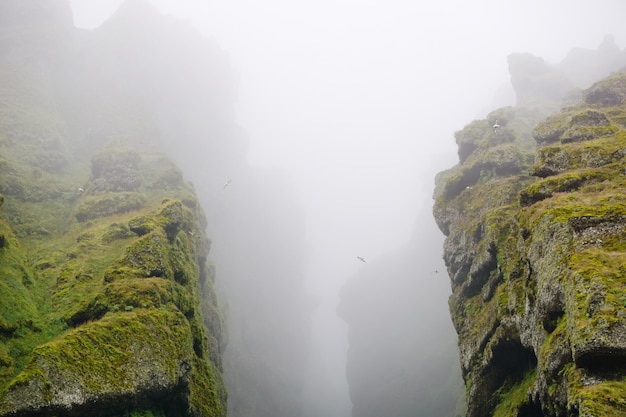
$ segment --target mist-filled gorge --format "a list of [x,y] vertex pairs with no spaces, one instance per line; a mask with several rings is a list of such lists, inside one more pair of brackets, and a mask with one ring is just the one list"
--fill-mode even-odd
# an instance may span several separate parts
[[623,23],[626,7],[620,1],[525,3],[485,1],[419,4],[403,1],[268,2],[171,0],[3,0],[0,4],[0,416],[92,415],[97,416],[365,417],[610,416],[625,414],[623,372],[626,353],[624,274],[624,166],[626,29]]

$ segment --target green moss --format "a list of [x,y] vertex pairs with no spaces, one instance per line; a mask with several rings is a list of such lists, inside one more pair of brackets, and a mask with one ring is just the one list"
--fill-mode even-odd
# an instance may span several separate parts
[[102,239],[103,243],[110,243],[116,240],[126,239],[134,236],[130,228],[126,224],[122,223],[113,223],[109,225],[109,226],[107,231],[102,235]]
[[533,136],[539,145],[558,142],[561,136],[569,127],[571,123],[571,114],[565,113],[559,113],[549,117],[544,121],[538,124],[533,131]]
[[620,378],[605,377],[604,379],[593,384],[583,385],[582,381],[586,379],[582,370],[568,366],[564,373],[569,381],[568,388],[571,398],[569,404],[569,408],[575,408],[581,416],[610,417],[626,415],[626,399],[623,394],[626,392],[626,381]]
[[601,182],[612,179],[614,172],[608,169],[580,169],[582,170],[570,171],[535,182],[522,191],[520,195],[520,203],[523,205],[529,205],[553,196],[555,193],[570,192],[578,189],[584,184]]
[[577,396],[579,401],[579,409],[582,415],[591,415],[599,417],[610,417],[626,415],[626,398],[623,396],[626,391],[626,382],[622,381],[612,381],[587,387],[580,390]]
[[[464,375],[468,389],[469,411],[473,415],[491,415],[494,390],[499,386],[499,401],[493,415],[500,416],[541,414],[595,416],[625,415],[623,365],[626,306],[626,289],[622,280],[626,273],[626,145],[625,74],[619,74],[583,93],[587,103],[574,104],[536,126],[533,135],[539,148],[532,168],[527,156],[536,151],[528,147],[527,133],[532,124],[520,123],[521,109],[496,114],[513,134],[499,140],[490,127],[494,120],[474,122],[456,135],[462,163],[438,176],[434,210],[438,225],[447,236],[445,259],[453,275],[450,309],[459,337]],[[498,356],[508,352],[529,358],[529,369],[522,381],[509,379],[498,385],[498,366],[511,370],[514,365]],[[525,177],[523,173],[526,168],[541,180]],[[532,402],[541,399],[543,410]]]
[[[569,259],[569,267],[573,270],[579,273],[584,277],[589,278],[596,276],[602,276],[606,280],[611,280],[619,281],[626,271],[626,251],[622,249],[620,250],[606,250],[603,248],[591,247],[580,251],[573,253]],[[619,241],[622,246],[626,243],[622,240]]]
[[620,131],[619,127],[611,124],[610,120],[604,112],[594,109],[575,107],[567,111],[559,113],[538,124],[533,132],[533,136],[539,145],[542,146],[552,143],[558,142],[565,143],[585,141],[603,137],[612,136]]
[[190,409],[193,415],[199,415],[213,417],[217,417],[226,415],[226,402],[227,396],[226,389],[221,379],[218,371],[211,363],[195,358],[193,370],[190,383],[191,393]]
[[49,383],[54,397],[69,390],[79,389],[87,398],[95,398],[103,393],[120,395],[139,388],[146,389],[155,384],[163,384],[165,388],[172,388],[179,384],[179,371],[182,362],[191,360],[191,335],[186,319],[179,313],[153,309],[129,313],[120,313],[107,316],[97,322],[93,322],[66,333],[63,338],[43,345],[35,349],[31,360],[21,374],[7,388],[7,398],[19,397],[30,391],[32,381],[40,375]]
[[182,173],[178,167],[173,164],[171,160],[160,155],[149,156],[144,156],[143,161],[145,176],[145,186],[150,189],[169,190],[175,190],[179,192],[187,187],[184,182]]
[[135,308],[163,308],[172,304],[186,316],[190,316],[196,305],[193,295],[190,290],[171,281],[167,281],[159,278],[130,278],[126,280],[113,282],[107,285],[103,294],[97,300],[109,306],[131,306]]
[[188,208],[183,205],[181,201],[176,200],[174,201],[165,201],[161,208],[157,214],[157,222],[165,231],[169,240],[173,241],[178,232],[182,230],[192,234],[194,229],[193,218],[193,214]]
[[141,194],[130,192],[122,192],[124,193],[105,194],[100,196],[86,197],[77,208],[75,215],[76,219],[80,222],[116,214],[124,213],[142,208],[145,204],[145,200]]
[[[0,398],[9,398],[21,389],[42,394],[28,394],[29,397],[53,401],[58,394],[56,382],[40,371],[30,371],[26,361],[45,356],[56,364],[80,360],[72,354],[88,349],[86,339],[97,339],[95,334],[85,333],[86,337],[74,338],[75,333],[66,331],[66,326],[76,327],[76,331],[87,329],[120,315],[134,321],[137,314],[156,312],[180,312],[188,335],[186,347],[200,362],[217,366],[221,364],[220,356],[214,356],[219,335],[207,335],[199,308],[197,255],[205,260],[206,241],[197,229],[192,211],[178,200],[168,200],[151,215],[143,212],[144,224],[150,224],[153,230],[139,238],[126,226],[132,213],[116,209],[91,207],[98,215],[77,225],[65,225],[66,235],[50,240],[56,229],[46,236],[47,246],[38,246],[37,240],[29,239],[34,271],[30,270],[25,261],[0,263],[0,268],[12,268],[10,275],[20,279],[26,299],[19,300],[13,287],[6,289],[21,306],[10,313],[24,312],[22,316],[0,320],[2,327],[14,336],[8,343],[0,344],[0,376],[6,392]],[[224,415],[225,393],[218,370],[211,368],[194,369],[189,372],[196,373],[197,387],[211,387],[216,396],[212,401],[219,405],[214,409],[206,407],[207,399],[192,389],[194,407]],[[113,385],[113,380],[127,378],[96,367],[101,379],[82,380],[94,394]],[[19,247],[17,239],[5,225],[5,245],[0,256],[15,256]],[[122,349],[104,347],[94,355],[109,358],[113,364],[123,361]],[[56,336],[61,336],[58,343],[69,353],[65,356],[41,354],[55,345],[48,343]],[[80,199],[115,202],[129,194],[116,193]],[[110,283],[102,282],[103,275],[116,278]],[[155,357],[151,362],[153,366],[164,359]],[[211,331],[221,331],[221,326],[215,324]],[[146,199],[141,195],[142,205],[155,198]],[[9,388],[5,385],[18,374]],[[80,366],[90,367],[95,364],[84,363]],[[196,255],[196,244],[201,252]],[[82,204],[78,211],[88,206]],[[123,383],[116,388],[124,389]]]
[[[0,208],[0,372],[0,414],[24,414],[33,406],[44,414],[52,413],[62,399],[87,397],[84,404],[97,404],[125,416],[162,417],[196,410],[204,415],[224,416],[226,396],[219,371],[219,353],[222,327],[211,281],[204,279],[204,292],[213,294],[210,303],[199,298],[199,270],[204,272],[209,242],[202,231],[206,224],[191,186],[184,182],[180,171],[165,156],[155,152],[138,151],[143,140],[159,136],[149,113],[134,102],[121,107],[117,101],[103,104],[101,95],[93,99],[88,117],[67,95],[38,72],[4,66],[0,70],[0,148]],[[132,217],[147,219],[133,231]],[[101,146],[106,139],[117,143],[105,150]],[[101,128],[115,125],[115,135]],[[73,413],[74,403],[61,405]],[[109,271],[114,277],[111,283],[104,280]],[[211,334],[207,334],[203,323],[211,324]],[[85,156],[95,152],[90,164]],[[135,150],[120,143],[133,144]]]
[[626,146],[626,131],[620,131],[620,132],[608,138],[602,138],[587,142],[569,143],[565,145],[547,146],[538,150],[535,163],[532,168],[531,173],[536,176],[545,177],[563,172],[567,170],[587,168],[595,168],[607,166],[618,163],[623,159]]
[[518,415],[519,411],[523,406],[528,405],[529,399],[528,393],[535,381],[536,377],[536,373],[532,371],[526,374],[520,382],[511,387],[500,392],[500,400],[493,413],[493,417],[508,417]]
[[543,217],[547,216],[556,222],[563,223],[575,218],[608,218],[626,215],[626,196],[620,193],[617,193],[607,189],[602,195],[594,194],[588,195],[577,193],[552,196],[553,198],[541,201],[531,207],[523,217],[528,220],[528,226],[533,227]]
[[157,227],[156,223],[153,220],[152,216],[139,216],[135,217],[128,222],[128,226],[131,231],[140,236],[142,236],[149,233]]
[[139,277],[159,277],[169,279],[173,279],[173,272],[168,254],[168,241],[162,231],[154,231],[136,241],[127,248],[125,256],[105,272],[105,282],[111,282],[116,279]]
[[620,130],[617,126],[573,126],[565,131],[561,137],[561,143],[568,143],[573,142],[588,141],[594,139],[616,135]]
[[626,74],[623,72],[618,72],[597,82],[594,85],[584,92],[583,97],[584,101],[588,104],[597,106],[598,107],[607,107],[616,106],[622,104],[626,98]]
[[513,144],[507,144],[488,149],[474,158],[468,160],[464,166],[453,175],[448,177],[443,189],[443,194],[446,199],[451,199],[457,196],[464,190],[477,184],[485,183],[497,177],[517,175],[524,169],[530,166],[534,158],[534,155],[524,152],[517,146]]

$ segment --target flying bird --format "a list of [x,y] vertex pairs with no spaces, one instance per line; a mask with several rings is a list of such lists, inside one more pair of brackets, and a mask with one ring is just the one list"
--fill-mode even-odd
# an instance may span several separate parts
[[231,182],[230,178],[224,185],[223,188],[224,190],[228,187]]
[[79,193],[83,193],[84,191],[84,189],[80,187],[79,186],[77,190]]
[[502,127],[498,124],[498,120],[496,118],[496,121],[494,125],[493,124],[494,133],[497,132],[498,128]]
[[361,262],[366,263],[365,259],[362,257],[361,256],[357,256],[357,260],[358,258]]

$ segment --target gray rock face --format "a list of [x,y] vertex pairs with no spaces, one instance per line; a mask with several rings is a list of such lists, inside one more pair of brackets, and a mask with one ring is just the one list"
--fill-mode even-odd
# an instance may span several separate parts
[[[569,107],[538,125],[532,134],[539,148],[534,165],[526,159],[501,158],[503,147],[515,147],[521,152],[529,147],[530,132],[517,128],[514,142],[494,141],[488,123],[475,122],[468,126],[470,133],[459,132],[464,149],[473,149],[458,166],[438,176],[434,214],[441,229],[447,236],[443,253],[454,288],[450,303],[453,322],[458,333],[462,367],[468,391],[468,416],[503,415],[531,416],[604,416],[625,415],[626,386],[622,382],[626,368],[626,291],[620,283],[626,272],[626,198],[623,193],[624,186],[626,131],[623,117],[626,113],[621,97],[626,74],[617,74],[583,92],[585,102]],[[519,126],[520,110],[509,112],[508,125]],[[525,169],[540,179],[521,174]],[[483,126],[483,136],[477,131],[477,126]],[[477,165],[478,172],[468,176]],[[507,169],[489,169],[501,165]]]

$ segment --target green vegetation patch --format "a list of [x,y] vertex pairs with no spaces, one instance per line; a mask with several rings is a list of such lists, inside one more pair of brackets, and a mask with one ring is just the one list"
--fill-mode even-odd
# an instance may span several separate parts
[[558,142],[565,144],[565,143],[585,141],[614,135],[620,131],[619,127],[612,124],[610,119],[604,112],[594,109],[583,107],[575,107],[551,116],[536,126],[533,132],[533,136],[539,146],[543,146]]
[[498,391],[499,400],[500,400],[493,413],[493,417],[507,417],[519,415],[521,409],[525,406],[529,406],[529,397],[528,392],[531,390],[536,378],[536,372],[534,371],[527,372],[521,381],[511,387],[507,387]]
[[577,311],[580,317],[579,329],[584,329],[593,322],[600,321],[608,325],[614,322],[623,320],[626,315],[626,285],[623,281],[626,271],[626,251],[606,251],[601,248],[591,247],[577,252],[572,255],[569,262],[569,268],[577,273],[579,278],[575,284],[576,288],[575,307],[572,311]]
[[168,392],[186,384],[193,356],[190,327],[182,314],[164,310],[152,309],[110,315],[66,333],[63,338],[48,343],[36,348],[26,368],[8,387],[0,406],[0,411],[7,412],[25,402],[40,407],[60,405],[69,400],[70,404],[81,405],[90,402],[96,403],[104,398],[109,400],[134,392]]
[[540,177],[545,177],[558,174],[567,170],[572,170],[586,168],[594,168],[608,166],[622,161],[626,155],[626,131],[621,131],[616,134],[607,138],[596,139],[588,142],[571,143],[564,145],[556,145],[544,147],[538,150],[535,162],[531,170],[531,174]]
[[571,366],[566,367],[564,373],[569,381],[568,388],[570,399],[568,405],[570,409],[575,408],[581,416],[607,417],[619,417],[626,416],[626,398],[623,393],[626,392],[626,381],[620,377],[611,377],[607,375],[602,379],[590,378],[582,370]]
[[588,104],[600,107],[609,107],[621,105],[626,99],[626,73],[622,72],[619,72],[595,83],[583,93],[583,99]]
[[560,139],[563,144],[574,142],[588,141],[593,139],[612,136],[618,133],[621,130],[616,126],[611,125],[609,126],[573,126],[564,132]]
[[539,145],[543,145],[551,143],[558,142],[565,131],[569,128],[572,119],[571,114],[565,113],[558,113],[549,117],[544,121],[538,124],[533,131],[532,135]]
[[514,144],[508,144],[489,149],[468,161],[461,168],[449,174],[443,186],[443,196],[449,200],[457,196],[464,190],[475,185],[485,183],[497,177],[518,175],[524,169],[530,167],[534,159],[534,155],[523,151]]
[[110,268],[105,274],[105,281],[109,282],[116,278],[130,278],[134,276],[141,277],[159,277],[169,279],[173,279],[173,272],[170,261],[167,256],[168,250],[168,241],[163,232],[156,230],[147,235],[142,237],[128,247],[124,256],[118,263]]
[[626,381],[611,381],[582,388],[577,394],[578,406],[581,416],[587,415],[597,417],[615,417],[626,416],[626,398],[623,393],[626,392]]
[[580,188],[583,184],[606,181],[612,179],[615,173],[611,170],[607,169],[579,169],[581,170],[570,171],[535,182],[520,192],[520,205],[526,206],[553,196],[556,193],[571,192]]
[[145,204],[145,199],[141,194],[132,192],[122,192],[118,193],[109,193],[102,195],[90,197],[86,197],[79,205],[76,210],[75,215],[76,219],[80,222],[84,222],[88,220],[94,219],[141,209]]
[[528,223],[528,229],[533,228],[542,217],[547,216],[556,222],[563,223],[575,218],[609,218],[626,215],[626,195],[612,190],[607,190],[601,195],[596,194],[568,193],[555,195],[551,198],[539,202],[527,209],[522,217],[527,219]]
[[136,278],[114,282],[107,284],[103,294],[93,301],[93,304],[100,303],[106,307],[108,311],[122,311],[131,310],[137,308],[162,308],[172,304],[180,311],[187,316],[191,315],[196,307],[193,295],[188,289],[173,282],[157,278]]

